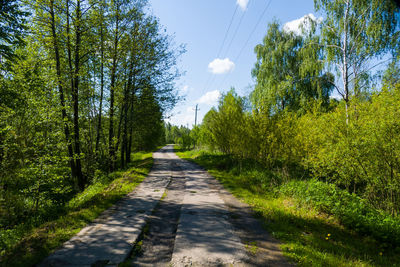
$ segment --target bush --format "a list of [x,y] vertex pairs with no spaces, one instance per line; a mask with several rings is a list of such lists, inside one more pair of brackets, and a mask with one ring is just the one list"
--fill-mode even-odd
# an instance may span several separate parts
[[321,211],[333,215],[339,219],[343,225],[360,233],[370,235],[381,241],[390,243],[396,246],[400,246],[400,218],[394,217],[385,212],[377,210],[370,206],[367,201],[354,194],[351,194],[347,191],[339,188],[334,185],[313,179],[308,181],[292,181],[280,187],[277,191],[282,194],[293,197],[303,204],[309,204]]
[[370,100],[361,102],[354,99],[348,110],[348,122],[346,122],[346,111],[343,103],[332,112],[324,114],[308,114],[300,118],[299,132],[302,137],[301,141],[306,152],[303,161],[304,166],[312,171],[317,178],[329,181],[347,189],[349,192],[353,192],[366,199],[378,209],[383,209],[394,214],[400,214],[400,161],[398,156],[400,152],[400,124],[398,120],[400,116],[400,87],[392,91],[383,91],[371,96]]

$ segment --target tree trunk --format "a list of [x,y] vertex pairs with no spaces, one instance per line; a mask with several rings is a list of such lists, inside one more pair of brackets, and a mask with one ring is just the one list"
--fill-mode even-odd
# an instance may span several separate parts
[[121,154],[121,167],[125,167],[128,162],[128,118],[129,114],[130,94],[130,90],[132,86],[133,65],[132,62],[131,62],[128,74],[128,79],[125,85],[124,91],[123,106],[123,112],[121,113],[123,116],[123,131],[122,135]]
[[100,100],[98,116],[99,116],[98,121],[96,137],[96,142],[95,151],[97,159],[99,158],[99,148],[100,138],[102,119],[102,104],[103,100],[104,84],[104,46],[103,25],[103,21],[102,24],[100,28],[100,43],[101,41],[100,50],[101,55],[100,72]]
[[110,115],[109,121],[110,119],[109,128],[109,158],[110,164],[109,168],[110,172],[114,171],[115,167],[115,148],[113,143],[114,133],[114,100],[115,88],[116,74],[117,54],[118,48],[117,50],[118,44],[118,28],[119,26],[118,11],[117,9],[116,22],[116,26],[114,39],[114,43],[112,59],[111,79],[110,90]]
[[66,19],[67,25],[66,29],[67,35],[67,49],[68,61],[70,80],[71,86],[71,90],[73,90],[74,86],[73,74],[72,57],[70,31],[70,23],[69,4],[69,0],[66,0]]
[[128,83],[128,88],[127,92],[128,98],[126,114],[126,136],[127,140],[126,149],[126,162],[127,164],[131,162],[131,155],[132,143],[133,133],[134,101],[136,89],[135,88],[136,80],[136,76],[137,74],[135,69],[134,71],[133,62],[133,54],[131,57],[132,62],[131,63],[129,76]]
[[68,123],[68,117],[66,111],[64,94],[64,90],[62,84],[61,71],[61,67],[59,49],[57,41],[57,36],[55,28],[54,2],[54,0],[50,0],[50,5],[51,27],[52,32],[53,42],[53,47],[55,54],[57,79],[59,95],[60,99],[61,109],[62,118],[64,126],[64,132],[67,144],[69,158],[69,162],[71,170],[71,174],[74,179],[76,178],[76,166],[75,168],[73,149],[70,135],[70,131]]
[[115,156],[113,140],[114,136],[114,123],[113,125],[114,119],[114,91],[115,75],[112,70],[111,78],[110,97],[110,104],[109,133],[109,158],[110,164],[109,169],[111,173],[114,169],[114,166]]
[[[125,154],[125,162],[126,164],[130,162],[130,151],[128,147],[129,145],[129,132],[128,134],[129,126],[129,108],[130,106],[128,102],[126,105],[126,113],[124,119],[124,139],[123,143]],[[129,100],[128,98],[127,103]],[[129,96],[128,97],[129,99]]]
[[[122,102],[122,106],[120,116],[120,122],[119,129],[121,129],[121,125],[123,124],[122,134],[121,141],[122,139],[121,145],[120,158],[121,164],[121,168],[124,168],[125,166],[125,151],[126,145],[125,147],[126,139],[126,119],[125,119],[127,115],[126,112],[126,104],[127,98],[126,94],[127,90],[126,88],[128,87],[126,83],[125,84],[124,93],[124,97]],[[120,134],[118,134],[118,141],[120,137]]]
[[126,156],[126,160],[127,164],[131,162],[131,155],[132,143],[132,139],[133,133],[132,135],[133,127],[130,127],[131,130],[129,136],[129,140],[127,148]]
[[[127,103],[124,103],[124,111],[125,109],[124,116],[124,120],[122,144],[121,151],[121,161],[122,167],[125,167],[125,163],[127,163],[127,160],[125,162],[124,159],[127,159],[127,158],[126,154],[128,149],[127,148],[128,142],[127,137],[128,139],[128,132],[127,134],[128,126],[127,128],[128,120],[128,112]],[[126,101],[128,101],[127,99]]]
[[[124,113],[124,109],[121,109],[121,114],[120,112],[118,127],[117,131],[116,142],[114,147],[114,151],[118,151],[118,149],[121,139],[120,140],[121,135],[121,131],[123,119]],[[116,165],[113,166],[116,167]],[[123,160],[122,158],[121,160]]]
[[80,0],[77,0],[76,9],[76,18],[75,37],[76,37],[74,61],[74,86],[72,89],[73,109],[74,115],[73,121],[74,127],[74,142],[76,161],[75,160],[76,168],[76,173],[78,181],[78,185],[81,190],[83,190],[86,184],[85,178],[82,173],[81,161],[80,156],[81,153],[80,148],[79,121],[79,79],[80,63],[81,27],[80,22],[81,24],[81,19]]
[[343,54],[343,66],[342,73],[344,94],[344,98],[346,111],[346,123],[348,126],[349,122],[348,106],[349,104],[349,86],[348,67],[349,69],[348,62],[348,56],[347,52],[348,46],[347,48],[348,37],[348,33],[347,24],[348,14],[350,6],[349,7],[349,2],[346,2],[346,8],[343,23],[344,23]]

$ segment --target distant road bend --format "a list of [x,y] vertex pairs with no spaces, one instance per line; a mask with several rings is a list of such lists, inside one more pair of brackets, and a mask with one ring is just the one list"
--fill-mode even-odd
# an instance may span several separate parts
[[133,191],[122,200],[106,211],[93,223],[83,229],[60,248],[44,260],[39,266],[117,266],[124,261],[124,266],[291,266],[284,258],[279,248],[279,243],[268,235],[257,220],[253,218],[250,208],[239,201],[229,193],[212,177],[198,165],[181,159],[174,154],[172,145],[168,145],[154,153],[154,165],[148,177]]

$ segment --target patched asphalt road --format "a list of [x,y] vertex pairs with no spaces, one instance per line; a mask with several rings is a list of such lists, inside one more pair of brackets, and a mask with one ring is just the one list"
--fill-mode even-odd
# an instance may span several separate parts
[[86,227],[77,235],[67,242],[58,250],[42,262],[41,266],[116,266],[124,261],[124,266],[291,266],[284,258],[279,248],[279,243],[264,230],[259,221],[254,218],[251,209],[245,204],[240,202],[222,187],[217,181],[198,165],[181,159],[174,154],[172,145],[168,145],[154,154],[154,166],[146,180],[124,199],[102,214],[96,222]]

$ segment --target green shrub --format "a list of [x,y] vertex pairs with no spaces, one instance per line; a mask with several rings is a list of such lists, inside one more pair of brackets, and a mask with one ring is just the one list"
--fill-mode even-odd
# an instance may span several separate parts
[[339,188],[335,185],[313,179],[308,181],[292,181],[282,186],[276,190],[282,194],[293,197],[303,204],[309,204],[321,211],[335,216],[340,220],[343,225],[360,233],[372,236],[378,240],[390,243],[396,246],[400,246],[400,218],[394,217],[387,213],[373,208],[365,200],[354,194],[351,194],[347,191]]
[[314,176],[346,188],[349,192],[353,192],[366,199],[375,207],[398,215],[400,211],[400,155],[400,123],[398,119],[400,115],[400,87],[393,90],[384,90],[371,96],[369,101],[361,101],[353,100],[348,110],[348,120],[346,116],[346,109],[343,102],[333,112],[322,114],[308,114],[300,118],[299,128],[300,140],[306,153],[303,160],[304,168],[309,168]]

